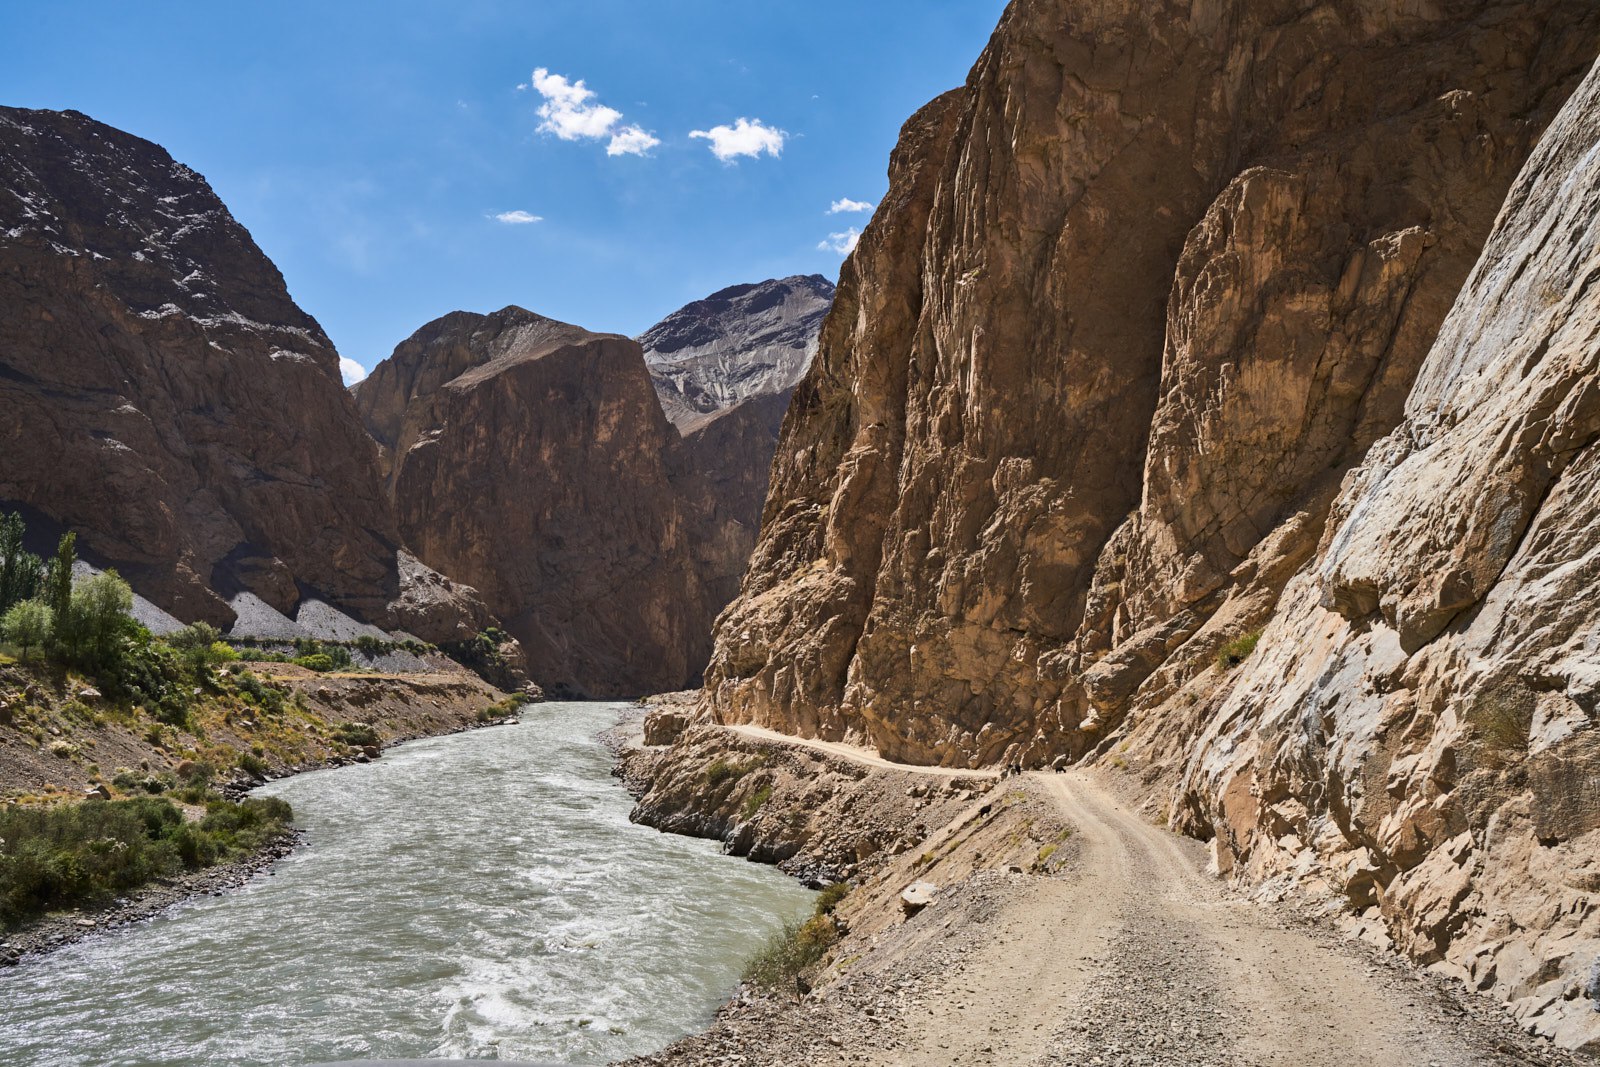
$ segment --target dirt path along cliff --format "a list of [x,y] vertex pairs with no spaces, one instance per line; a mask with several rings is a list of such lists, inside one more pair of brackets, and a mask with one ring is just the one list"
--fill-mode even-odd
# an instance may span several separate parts
[[[1018,788],[1050,798],[1072,826],[1079,855],[1062,877],[1007,879],[980,937],[964,952],[928,964],[917,997],[899,1011],[890,1041],[880,1024],[830,1037],[841,1061],[898,1067],[1107,1064],[1331,1067],[1362,1063],[1448,1067],[1528,1063],[1529,1044],[1504,1021],[1466,1007],[1405,967],[1370,958],[1359,949],[1286,920],[1273,911],[1234,896],[1204,871],[1205,847],[1152,825],[1123,804],[1100,777],[1083,770],[1035,772],[1017,778]],[[893,763],[853,746],[797,739],[752,727],[729,727],[741,735],[817,748],[870,766],[944,774],[948,771]],[[1568,1062],[1552,1051],[1547,1063]]]

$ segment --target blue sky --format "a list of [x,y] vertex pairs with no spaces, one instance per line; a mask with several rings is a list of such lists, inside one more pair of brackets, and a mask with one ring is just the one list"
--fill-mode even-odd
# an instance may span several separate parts
[[282,271],[296,300],[322,322],[344,356],[370,367],[421,324],[452,309],[489,311],[512,303],[594,329],[636,334],[670,311],[728,284],[796,273],[837,274],[841,253],[818,245],[865,224],[867,213],[828,213],[835,201],[877,202],[898,127],[919,105],[963,81],[1005,7],[1002,0],[875,0],[871,3],[680,0],[541,0],[188,2],[99,0],[51,3],[11,0],[0,7],[0,103],[74,109],[154,141],[205,175]]

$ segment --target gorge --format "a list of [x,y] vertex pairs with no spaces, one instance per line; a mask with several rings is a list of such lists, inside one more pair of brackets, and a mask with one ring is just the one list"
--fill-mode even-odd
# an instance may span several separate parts
[[[1012,0],[967,80],[910,116],[888,163],[888,188],[833,284],[807,273],[720,289],[633,337],[589,330],[516,305],[434,318],[346,392],[332,343],[204,180],[156,146],[72,112],[0,109],[0,488],[40,531],[79,533],[87,564],[121,570],[160,626],[209,621],[238,643],[412,641],[485,673],[471,699],[557,699],[500,740],[459,740],[474,777],[428,818],[476,808],[504,868],[457,895],[443,887],[410,912],[426,930],[477,909],[497,922],[584,906],[524,887],[562,878],[575,899],[618,871],[524,835],[549,822],[629,852],[687,899],[702,879],[743,902],[725,944],[678,972],[657,956],[718,928],[707,910],[644,930],[661,891],[629,880],[614,905],[650,945],[648,998],[681,978],[696,990],[624,1044],[602,1036],[611,1008],[541,1016],[528,991],[563,970],[518,969],[515,924],[496,926],[490,993],[460,993],[441,1034],[317,1045],[320,1054],[498,1054],[559,1055],[668,1063],[1397,1063],[1423,1046],[1442,1064],[1574,1063],[1600,1053],[1600,536],[1596,532],[1600,427],[1600,10],[1589,0]],[[634,697],[650,707],[617,763],[642,822],[851,892],[776,944],[817,950],[776,984],[749,983],[712,1019],[748,952],[810,903],[796,883],[631,826],[588,738]],[[353,774],[417,774],[445,742],[425,742]],[[51,743],[4,717],[38,789]],[[54,1010],[44,987],[28,1027],[0,1025],[0,1042],[34,1040]],[[381,848],[441,847],[442,828],[407,824]],[[315,794],[334,770],[269,787]],[[36,705],[21,675],[0,709]],[[600,981],[632,990],[622,953]],[[232,717],[216,738],[249,750]],[[74,789],[99,783],[74,755]]]

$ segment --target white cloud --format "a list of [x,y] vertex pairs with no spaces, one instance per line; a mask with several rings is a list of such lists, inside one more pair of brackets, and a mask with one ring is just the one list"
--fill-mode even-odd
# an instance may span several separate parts
[[831,233],[827,239],[819,243],[817,249],[823,251],[833,251],[841,255],[847,255],[854,251],[858,244],[861,234],[855,227],[851,227],[840,233]]
[[500,223],[516,225],[537,223],[543,221],[542,217],[519,209],[496,214],[492,217]]
[[661,143],[659,139],[635,124],[614,131],[607,148],[607,155],[612,156],[628,154],[637,155],[644,155]]
[[832,202],[828,214],[853,213],[859,213],[873,210],[875,205],[868,202],[852,200],[846,197]]
[[368,376],[368,372],[365,367],[350,358],[341,356],[339,360],[340,369],[344,384],[348,387],[360,382]]
[[764,153],[776,158],[780,155],[788,135],[782,130],[766,126],[758,119],[738,118],[733,126],[719,125],[707,130],[693,130],[689,137],[710,140],[710,150],[720,161],[729,162],[740,156],[758,157]]
[[658,139],[637,125],[622,126],[622,112],[598,102],[596,95],[581,79],[574,81],[539,67],[532,74],[531,85],[544,99],[537,112],[541,120],[538,130],[568,141],[609,139],[607,155],[643,155],[661,143]]

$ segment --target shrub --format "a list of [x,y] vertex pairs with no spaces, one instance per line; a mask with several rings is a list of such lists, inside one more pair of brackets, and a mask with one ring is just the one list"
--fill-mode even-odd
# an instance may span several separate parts
[[275,798],[252,798],[239,805],[214,800],[200,823],[185,823],[179,810],[163,798],[139,798],[128,800],[0,809],[0,929],[9,929],[47,910],[101,903],[154,879],[228,859],[245,850],[255,850],[287,831],[293,814],[286,803]]
[[307,669],[318,672],[328,672],[335,669],[335,665],[331,657],[321,653],[296,656],[292,662]]
[[1224,644],[1217,653],[1217,665],[1220,670],[1226,671],[1236,666],[1249,656],[1256,648],[1263,632],[1257,629]]
[[746,762],[733,762],[718,756],[702,773],[704,781],[710,786],[717,786],[724,783],[738,780],[762,763],[759,759]]
[[1490,764],[1508,762],[1527,752],[1537,700],[1536,694],[1530,689],[1513,681],[1505,681],[1477,692],[1466,717]]
[[338,740],[349,746],[357,748],[378,747],[381,739],[374,727],[366,723],[352,722],[345,722],[337,725],[333,731]]
[[816,914],[821,915],[831,915],[837,907],[852,890],[850,882],[836,882],[824,888],[818,895],[815,906]]
[[271,713],[278,713],[283,710],[284,702],[283,692],[276,687],[265,682],[253,673],[246,671],[239,674],[235,681],[236,688],[251,703]]
[[773,787],[769,784],[764,784],[748,797],[743,807],[743,818],[747,820],[754,816],[770,799],[773,793]]
[[822,959],[838,939],[838,932],[832,920],[826,916],[816,915],[802,923],[788,923],[747,963],[742,976],[743,981],[770,991],[792,989],[803,992],[802,977],[805,971]]
[[268,771],[268,766],[262,758],[252,753],[241,753],[237,760],[237,766],[253,777],[259,779],[265,778]]

